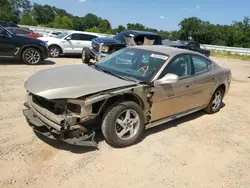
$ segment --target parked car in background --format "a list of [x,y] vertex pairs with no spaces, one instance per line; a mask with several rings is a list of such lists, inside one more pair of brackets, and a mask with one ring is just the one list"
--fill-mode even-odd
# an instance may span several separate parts
[[170,121],[195,112],[204,109],[207,113],[212,114],[219,111],[224,97],[229,91],[231,80],[231,71],[220,66],[210,59],[197,52],[160,45],[158,46],[136,46],[124,48],[115,52],[96,63],[91,65],[82,64],[59,67],[41,71],[34,74],[29,78],[25,84],[25,88],[27,92],[27,101],[24,106],[28,107],[23,112],[28,121],[35,131],[50,138],[57,139],[73,144],[86,146],[98,146],[94,140],[95,129],[101,129],[106,141],[113,146],[118,147],[125,147],[136,143],[141,137],[145,129],[160,125]]
[[65,32],[60,34],[55,37],[43,37],[37,38],[43,41],[47,42],[49,49],[49,53],[50,57],[58,57],[63,54],[68,54],[81,55],[82,51],[82,49],[86,47],[90,47],[92,39],[99,37],[102,37],[103,35],[95,33],[88,32],[74,31],[68,31],[70,32]]
[[190,41],[173,41],[165,40],[164,39],[163,44],[168,46],[175,47],[179,48],[186,49],[198,52],[207,56],[208,58],[210,55],[210,50],[206,49],[202,44],[201,46],[198,42]]
[[18,28],[20,27],[16,24],[11,22],[0,21],[0,26],[5,27],[13,27]]
[[6,29],[10,31],[11,33],[21,36],[25,36],[31,38],[37,38],[42,36],[38,34],[31,30],[24,29],[22,28],[6,27]]
[[46,59],[48,56],[48,51],[47,44],[44,42],[40,40],[26,37],[13,34],[4,28],[0,26],[0,58],[2,58],[19,59],[23,61],[27,64],[31,64],[32,65],[37,64],[41,61]]
[[82,62],[87,64],[90,60],[99,61],[99,59],[128,46],[141,45],[162,45],[162,41],[161,36],[156,33],[144,31],[130,30],[125,30],[127,31],[123,31],[116,35],[111,37],[94,38],[92,41],[91,46],[89,47],[84,48],[82,52]]
[[50,32],[49,33],[45,33],[44,32],[43,37],[55,37],[62,33],[63,32]]

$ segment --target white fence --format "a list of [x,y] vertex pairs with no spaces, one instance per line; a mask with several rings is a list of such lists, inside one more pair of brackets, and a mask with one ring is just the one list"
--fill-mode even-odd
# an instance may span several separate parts
[[248,55],[250,55],[250,48],[246,48],[234,47],[220,46],[212,45],[208,45],[204,44],[205,48],[211,50],[217,51],[217,52],[221,51],[222,52],[231,52],[233,54]]
[[[250,55],[250,48],[246,48],[232,47],[223,46],[209,45],[203,44],[204,47],[210,50],[225,52],[230,52],[235,54],[246,55]],[[56,32],[56,31],[60,32],[69,31],[73,31],[71,30],[63,29],[51,28],[35,26],[20,25],[18,26],[28,28],[40,34],[48,33],[52,32]],[[107,34],[102,34],[105,35],[109,35]]]

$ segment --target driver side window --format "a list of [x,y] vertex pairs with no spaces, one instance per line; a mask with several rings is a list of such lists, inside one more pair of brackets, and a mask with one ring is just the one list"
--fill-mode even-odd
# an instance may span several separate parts
[[171,61],[164,70],[161,76],[159,77],[161,78],[167,74],[170,73],[178,75],[181,78],[187,77],[192,75],[192,65],[191,60],[189,55],[181,55]]

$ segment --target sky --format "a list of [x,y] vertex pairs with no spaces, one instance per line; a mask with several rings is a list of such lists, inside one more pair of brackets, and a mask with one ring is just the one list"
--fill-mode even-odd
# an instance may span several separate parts
[[70,13],[77,16],[83,16],[88,13],[92,13],[98,16],[109,20],[113,28],[122,25],[126,26],[127,23],[141,23],[147,27],[169,31],[178,29],[178,24],[185,18],[195,16],[203,20],[209,21],[214,24],[230,24],[234,21],[242,21],[245,15],[250,17],[250,0],[174,0],[170,1],[166,0],[123,0],[125,1],[117,0],[31,0],[34,2],[41,4],[45,4],[52,5],[65,10]]

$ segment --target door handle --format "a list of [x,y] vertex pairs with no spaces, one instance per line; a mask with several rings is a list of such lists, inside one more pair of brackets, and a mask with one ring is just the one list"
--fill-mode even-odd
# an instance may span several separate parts
[[189,88],[191,87],[191,84],[189,84],[184,87]]
[[217,78],[215,77],[210,78],[213,80],[217,80]]

